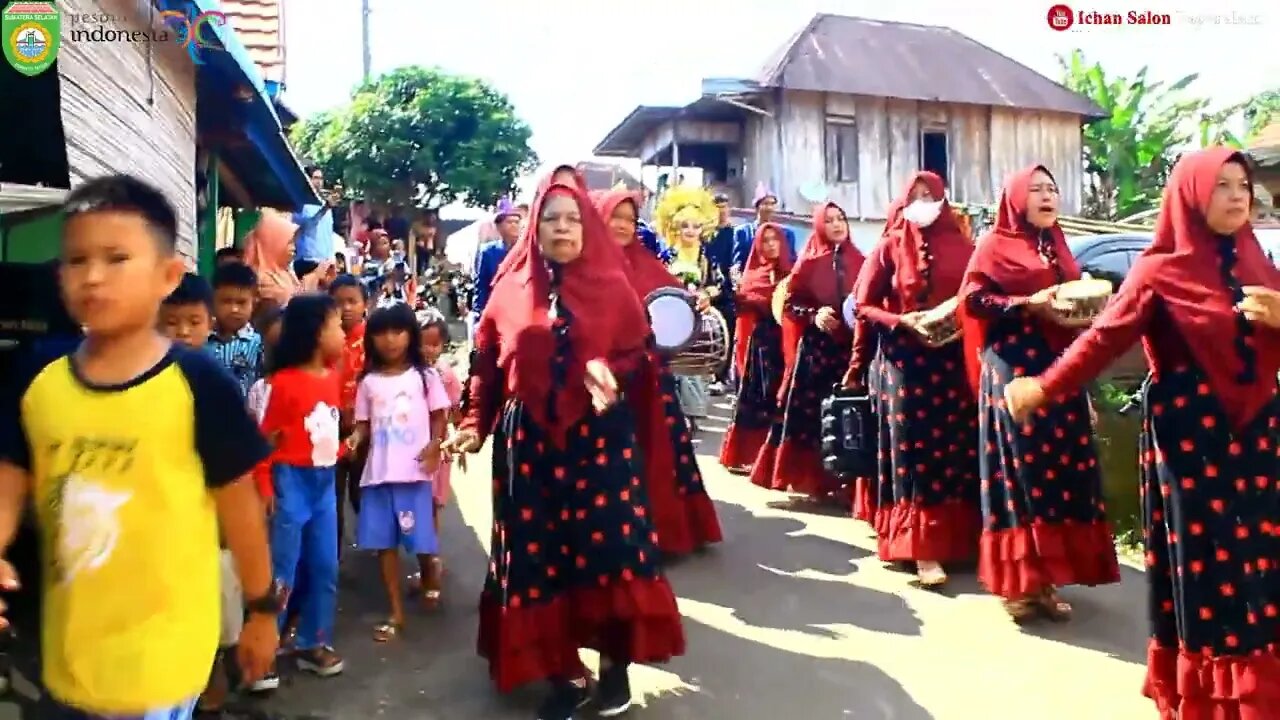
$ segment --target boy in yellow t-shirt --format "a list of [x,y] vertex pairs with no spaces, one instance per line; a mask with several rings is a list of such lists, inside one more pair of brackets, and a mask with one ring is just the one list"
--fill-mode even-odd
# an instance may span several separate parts
[[[43,680],[54,705],[39,715],[44,719],[89,720],[104,718],[186,720],[206,682],[219,638],[219,524],[223,529],[244,586],[248,616],[239,641],[240,664],[247,681],[262,676],[270,666],[279,640],[275,621],[280,598],[272,583],[266,533],[250,471],[269,451],[245,408],[233,378],[208,355],[179,347],[156,331],[159,306],[183,276],[183,261],[176,253],[176,213],[159,191],[129,176],[110,176],[89,181],[71,192],[66,202],[60,274],[62,297],[87,336],[77,349],[31,372],[0,414],[0,551],[11,543],[29,494],[34,500],[46,564],[42,628]],[[14,589],[18,581],[11,565],[0,560],[0,589]]]

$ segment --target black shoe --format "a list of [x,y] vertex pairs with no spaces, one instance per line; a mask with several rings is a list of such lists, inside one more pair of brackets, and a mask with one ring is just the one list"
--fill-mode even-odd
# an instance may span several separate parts
[[600,716],[607,718],[620,716],[628,711],[632,704],[632,697],[629,682],[628,664],[617,664],[602,669],[596,693],[597,711]]
[[573,720],[574,711],[586,704],[590,699],[590,692],[585,680],[582,685],[575,684],[571,682],[557,682],[552,684],[552,689],[550,694],[538,709],[537,720]]

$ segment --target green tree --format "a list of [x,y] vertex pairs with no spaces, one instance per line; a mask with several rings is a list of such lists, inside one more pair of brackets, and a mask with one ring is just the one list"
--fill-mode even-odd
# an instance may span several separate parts
[[1089,63],[1081,51],[1076,50],[1068,57],[1060,57],[1064,83],[1069,88],[1089,98],[1103,110],[1105,116],[1086,125],[1083,131],[1083,151],[1085,168],[1084,215],[1095,219],[1118,220],[1152,209],[1158,205],[1163,187],[1177,157],[1178,149],[1192,143],[1194,126],[1207,107],[1207,101],[1190,95],[1187,90],[1197,77],[1194,73],[1168,85],[1148,79],[1145,67],[1131,79],[1108,75],[1099,63]]
[[[1248,142],[1272,122],[1280,121],[1280,90],[1267,90],[1244,101],[1227,107],[1219,111],[1202,116],[1200,124],[1201,148],[1213,145],[1225,145],[1236,148],[1245,148]],[[1244,135],[1238,135],[1229,129],[1232,124],[1244,128]],[[1243,122],[1237,122],[1242,116]]]
[[1280,122],[1280,88],[1274,88],[1263,92],[1249,100],[1244,106],[1243,111],[1247,124],[1249,138],[1254,137],[1266,127],[1274,122]]
[[537,165],[537,157],[530,147],[531,128],[517,116],[509,98],[480,80],[451,75],[440,70],[413,66],[398,69],[358,86],[347,106],[317,115],[294,127],[290,135],[299,153],[324,168],[327,177],[341,178],[346,187],[369,200],[404,207],[436,208],[460,200],[475,205],[489,205],[513,189],[517,178]]

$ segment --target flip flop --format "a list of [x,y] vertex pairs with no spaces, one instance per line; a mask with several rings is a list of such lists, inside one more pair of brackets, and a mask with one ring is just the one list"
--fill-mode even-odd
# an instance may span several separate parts
[[1054,588],[1046,588],[1039,597],[1037,602],[1039,610],[1049,619],[1055,622],[1067,622],[1072,618],[1073,610],[1071,604],[1061,599]]
[[390,642],[398,637],[402,627],[402,624],[389,619],[388,620],[376,626],[373,633],[373,638],[375,642],[382,643]]

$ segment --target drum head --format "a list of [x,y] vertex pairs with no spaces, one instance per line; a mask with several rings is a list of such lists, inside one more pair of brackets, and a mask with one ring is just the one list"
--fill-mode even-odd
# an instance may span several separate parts
[[851,293],[845,300],[842,306],[842,313],[844,321],[849,328],[853,328],[855,323],[856,303],[855,295]]
[[675,288],[662,288],[650,293],[645,302],[657,348],[665,352],[678,352],[689,344],[695,337],[700,328],[700,324],[693,301],[686,292]]

